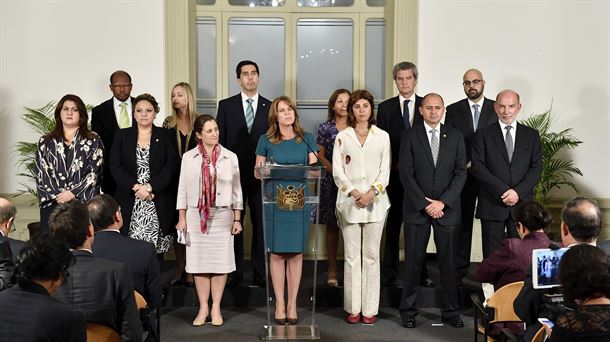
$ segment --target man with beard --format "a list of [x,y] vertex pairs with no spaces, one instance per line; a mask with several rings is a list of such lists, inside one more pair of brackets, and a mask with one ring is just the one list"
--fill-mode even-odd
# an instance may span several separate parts
[[462,83],[467,97],[448,106],[445,121],[446,126],[455,128],[462,132],[465,141],[467,161],[467,179],[461,194],[461,223],[458,229],[458,245],[457,254],[458,282],[467,275],[470,262],[472,234],[475,206],[479,188],[479,183],[470,172],[472,143],[475,132],[479,129],[497,122],[497,117],[493,108],[495,102],[483,96],[485,82],[481,72],[476,69],[470,69],[465,72]]

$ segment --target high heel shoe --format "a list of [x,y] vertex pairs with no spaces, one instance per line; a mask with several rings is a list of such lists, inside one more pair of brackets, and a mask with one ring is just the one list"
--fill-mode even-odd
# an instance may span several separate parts
[[198,315],[192,323],[193,326],[196,327],[202,326],[204,325],[206,321],[206,317],[203,317]]
[[285,325],[286,323],[286,318],[274,318],[275,323],[278,325]]
[[298,323],[298,318],[287,318],[286,320],[287,324],[292,325],[294,325]]
[[224,322],[222,316],[221,318],[217,319],[212,318],[211,325],[217,327],[222,326]]
[[330,271],[328,272],[327,281],[327,285],[330,287],[336,287],[339,285],[336,271]]

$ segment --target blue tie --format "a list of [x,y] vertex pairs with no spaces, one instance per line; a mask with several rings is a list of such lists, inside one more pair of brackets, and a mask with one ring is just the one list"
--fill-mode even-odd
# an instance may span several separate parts
[[403,102],[403,116],[405,128],[406,129],[410,128],[410,116],[408,104],[411,101],[409,100],[408,99]]
[[245,117],[248,130],[249,133],[251,131],[254,119],[254,112],[252,104],[253,100],[252,98],[248,98],[246,101],[248,104],[246,110],[246,115]]

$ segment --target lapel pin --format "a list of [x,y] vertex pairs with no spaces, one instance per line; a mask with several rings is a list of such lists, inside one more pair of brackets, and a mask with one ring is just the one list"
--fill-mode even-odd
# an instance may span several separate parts
[[159,141],[158,137],[156,140],[155,138],[155,142],[158,142]]
[[443,137],[446,138],[446,134],[443,134]]

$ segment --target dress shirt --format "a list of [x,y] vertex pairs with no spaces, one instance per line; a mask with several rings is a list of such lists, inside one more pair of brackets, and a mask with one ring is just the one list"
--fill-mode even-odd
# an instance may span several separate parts
[[404,102],[405,100],[409,100],[408,106],[410,115],[409,119],[410,123],[410,127],[412,127],[415,113],[416,114],[420,114],[415,112],[416,111],[415,104],[416,96],[414,92],[409,98],[406,98],[399,94],[399,96],[400,108],[404,119]]
[[439,150],[440,148],[440,140],[441,142],[440,135],[440,123],[434,128],[430,126],[424,121],[425,122],[423,122],[426,133],[430,147],[431,147],[431,141],[432,135],[430,131],[433,129],[436,129],[436,132],[439,143]]
[[[515,141],[517,126],[517,122],[516,120],[509,126],[512,126],[512,129],[510,130],[510,134],[512,137],[513,146],[513,150],[514,152]],[[506,141],[506,131],[505,127],[508,126],[508,125],[499,120],[500,121],[498,121],[502,132],[502,136],[505,143]]]
[[[479,106],[479,112],[480,116],[482,114],[482,110],[485,99],[483,96],[478,103],[473,101],[472,100],[468,98],[468,101],[471,114],[473,123],[473,127],[478,127],[478,122],[477,124],[474,120],[474,111],[473,107],[475,104]],[[481,119],[479,115],[479,120]]]
[[251,97],[249,97],[242,92],[241,93],[242,103],[243,109],[243,113],[244,117],[245,117],[248,104],[247,100],[250,98],[253,100],[252,103],[254,117],[256,117],[257,107],[258,103],[259,95],[258,93]]
[[[115,97],[113,97],[113,109],[114,107],[115,116],[117,124],[121,123],[120,122],[121,105],[123,102],[119,100]],[[126,107],[125,108],[128,114],[129,120],[129,126],[127,127],[131,127],[132,123],[132,115],[133,117],[131,98],[124,102],[126,103]]]

